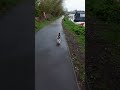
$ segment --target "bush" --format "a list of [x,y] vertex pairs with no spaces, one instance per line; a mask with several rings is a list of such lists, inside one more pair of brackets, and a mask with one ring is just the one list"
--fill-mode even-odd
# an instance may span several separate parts
[[120,16],[119,18],[120,14],[120,2],[117,2],[117,0],[95,0],[97,1],[93,0],[91,0],[86,3],[87,7],[87,13],[91,13],[91,16],[94,16],[95,19],[95,17],[101,20],[106,22],[110,22],[111,24],[111,22],[116,23],[120,23]]

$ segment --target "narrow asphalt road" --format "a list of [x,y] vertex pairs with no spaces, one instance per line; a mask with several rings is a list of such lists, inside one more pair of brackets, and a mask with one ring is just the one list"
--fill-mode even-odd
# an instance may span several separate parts
[[[61,20],[62,22],[63,17],[60,18],[51,24],[45,27],[41,30],[36,33],[35,36],[35,90],[78,90],[77,84],[75,80],[75,77],[72,66],[69,54],[68,45],[67,47],[67,42],[66,42],[63,30]],[[61,33],[61,44],[60,46],[56,46],[56,38],[59,32]]]

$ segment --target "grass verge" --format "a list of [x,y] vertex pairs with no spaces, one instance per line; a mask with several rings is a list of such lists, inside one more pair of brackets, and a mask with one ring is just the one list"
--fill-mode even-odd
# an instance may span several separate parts
[[75,25],[73,22],[69,21],[67,17],[65,17],[64,20],[65,20],[64,23],[65,28],[69,30],[71,32],[76,36],[76,39],[79,45],[82,52],[84,53],[85,51],[85,27],[83,27],[79,25]]
[[84,60],[85,62],[85,27],[83,27],[79,25],[75,25],[73,22],[69,21],[67,17],[66,16],[63,20],[63,26],[66,37],[66,39],[68,43],[71,56],[74,67],[75,72],[77,77],[78,85],[79,83],[80,88],[84,89],[85,79],[85,65]]
[[35,32],[39,31],[41,29],[45,26],[51,23],[55,20],[59,18],[60,17],[54,17],[49,20],[45,20],[39,21],[35,20]]

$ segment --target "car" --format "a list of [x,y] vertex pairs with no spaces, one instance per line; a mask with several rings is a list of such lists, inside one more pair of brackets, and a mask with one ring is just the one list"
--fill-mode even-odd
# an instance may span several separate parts
[[76,12],[74,16],[74,23],[77,24],[78,24],[85,27],[85,14],[83,13],[81,14]]
[[75,13],[77,14],[69,14],[68,16],[69,20],[76,24],[81,25],[79,26],[84,26],[85,28],[85,15],[84,14],[80,15],[80,13]]

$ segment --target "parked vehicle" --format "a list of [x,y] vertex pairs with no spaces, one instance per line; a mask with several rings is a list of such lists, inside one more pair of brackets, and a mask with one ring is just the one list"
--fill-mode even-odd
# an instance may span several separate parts
[[80,26],[85,26],[85,12],[76,11],[75,15],[74,16],[74,23],[77,24],[82,25]]

